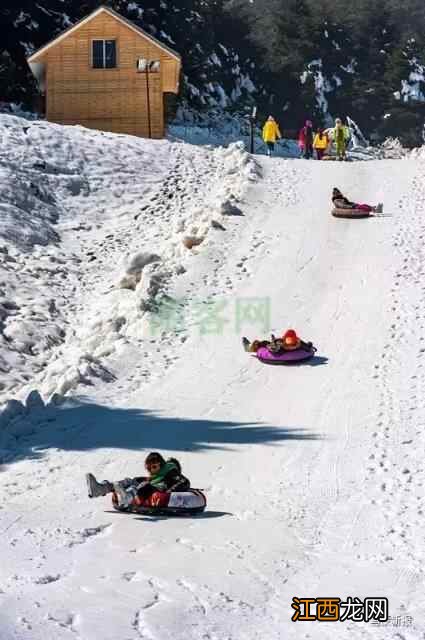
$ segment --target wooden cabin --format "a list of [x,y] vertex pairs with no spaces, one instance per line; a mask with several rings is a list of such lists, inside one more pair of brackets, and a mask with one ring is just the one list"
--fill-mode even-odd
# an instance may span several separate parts
[[69,125],[77,124],[96,129],[151,138],[163,138],[165,129],[164,99],[167,94],[178,93],[181,64],[181,58],[177,53],[110,8],[102,6],[41,48],[28,58],[28,63],[46,99],[46,119],[52,122]]

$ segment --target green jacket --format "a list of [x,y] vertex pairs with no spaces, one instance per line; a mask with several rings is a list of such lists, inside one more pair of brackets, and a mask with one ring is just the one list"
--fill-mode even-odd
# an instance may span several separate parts
[[336,144],[344,144],[346,140],[346,136],[344,131],[344,127],[335,127],[334,132],[334,140]]
[[150,484],[159,490],[165,490],[169,488],[178,481],[181,476],[178,467],[175,463],[171,461],[167,461],[161,468],[158,473],[153,476],[150,476],[148,480]]

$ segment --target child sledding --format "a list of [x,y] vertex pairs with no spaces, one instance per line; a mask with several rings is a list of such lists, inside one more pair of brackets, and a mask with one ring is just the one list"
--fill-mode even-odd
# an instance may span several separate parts
[[293,329],[289,329],[279,339],[272,335],[270,340],[255,340],[251,342],[245,337],[242,338],[243,347],[247,352],[255,354],[257,358],[263,362],[278,364],[301,362],[314,356],[316,349],[311,342],[306,342],[300,339]]
[[190,489],[190,482],[182,473],[179,461],[172,457],[166,461],[159,452],[151,452],[145,460],[145,467],[149,475],[141,477],[127,478],[123,480],[111,482],[107,480],[98,482],[93,474],[87,473],[86,478],[89,498],[96,498],[112,493],[112,503],[115,510],[122,511],[152,514],[156,513],[178,515],[188,515],[202,512],[206,506],[206,499],[202,492],[197,489]]
[[382,214],[383,210],[383,204],[381,203],[375,206],[353,202],[343,195],[339,189],[334,188],[332,192],[332,201],[333,207],[332,214],[334,217],[351,218],[362,218],[371,216],[375,214]]

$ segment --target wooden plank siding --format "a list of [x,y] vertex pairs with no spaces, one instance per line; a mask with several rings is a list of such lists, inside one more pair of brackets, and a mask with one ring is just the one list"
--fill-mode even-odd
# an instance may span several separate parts
[[[164,137],[164,93],[176,86],[176,76],[179,72],[179,62],[165,50],[105,12],[96,16],[43,53],[39,60],[46,64],[47,96],[46,116],[48,120],[62,124],[80,124],[87,127],[145,137],[149,137],[148,110],[148,95],[146,73],[137,72],[136,64],[139,57],[161,61],[160,72],[149,72],[149,98],[151,121],[151,138],[160,138]],[[116,40],[117,67],[112,69],[92,69],[92,44],[93,40]]]

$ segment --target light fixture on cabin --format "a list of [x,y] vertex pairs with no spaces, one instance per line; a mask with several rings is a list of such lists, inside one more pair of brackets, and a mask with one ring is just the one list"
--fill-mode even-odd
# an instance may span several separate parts
[[140,58],[137,61],[137,71],[140,72],[145,72],[147,69],[147,65],[148,61],[146,59]]
[[150,72],[152,73],[160,71],[160,66],[161,64],[159,60],[150,60],[143,58],[139,58],[137,61],[137,72]]

